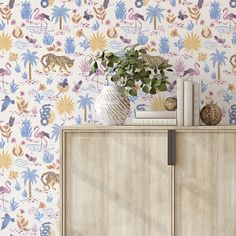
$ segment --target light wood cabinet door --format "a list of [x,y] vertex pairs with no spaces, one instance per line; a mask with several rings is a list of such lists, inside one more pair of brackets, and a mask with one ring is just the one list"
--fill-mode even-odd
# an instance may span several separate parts
[[76,132],[70,131],[64,133],[63,162],[62,164],[63,168],[62,174],[63,178],[63,236],[171,236],[171,167],[167,165],[167,131],[155,131],[149,130],[143,131],[133,130],[127,130],[116,131],[91,131],[86,132],[86,130]]
[[177,157],[174,176],[175,190],[175,236],[236,236],[236,133],[232,131],[220,132],[213,131],[206,132],[198,131],[192,132],[181,132],[177,133]]

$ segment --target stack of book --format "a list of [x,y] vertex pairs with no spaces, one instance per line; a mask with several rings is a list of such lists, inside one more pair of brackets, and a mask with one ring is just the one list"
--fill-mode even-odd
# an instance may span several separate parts
[[200,88],[199,84],[191,82],[192,81],[185,81],[182,79],[178,79],[177,82],[177,120],[178,126],[199,126],[200,122]]
[[177,125],[177,112],[175,111],[136,111],[135,113],[135,117],[132,122],[133,125],[166,125],[170,126],[173,125]]

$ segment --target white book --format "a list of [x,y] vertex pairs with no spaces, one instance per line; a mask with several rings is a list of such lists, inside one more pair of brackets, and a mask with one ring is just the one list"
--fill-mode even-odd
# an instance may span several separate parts
[[193,126],[193,83],[189,81],[184,81],[184,126]]
[[176,111],[136,111],[135,114],[136,119],[176,119],[177,117]]
[[178,126],[183,126],[184,124],[184,80],[182,78],[178,78],[177,81],[177,116]]
[[133,119],[132,122],[133,125],[161,125],[159,126],[164,125],[162,126],[167,125],[177,125],[177,119]]
[[194,121],[194,126],[199,126],[200,124],[200,85],[196,83],[194,83],[194,94],[193,103],[194,103],[193,105],[194,109],[193,113]]

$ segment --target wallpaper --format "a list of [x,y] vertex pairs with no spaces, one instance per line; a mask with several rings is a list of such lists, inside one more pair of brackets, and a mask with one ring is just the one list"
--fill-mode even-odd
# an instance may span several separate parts
[[96,74],[90,75],[88,61],[100,51],[111,50],[121,55],[125,46],[136,44],[145,47],[150,55],[161,55],[173,65],[174,72],[169,74],[170,80],[168,91],[151,97],[140,93],[135,97],[130,97],[132,107],[127,124],[132,119],[134,110],[163,110],[164,98],[176,96],[176,79],[181,77],[201,83],[201,105],[211,102],[217,103],[223,111],[222,124],[236,123],[236,17],[235,13],[236,1],[232,0],[131,0],[127,1],[121,0],[37,0],[9,1],[5,0],[0,2],[0,158],[0,235],[6,236],[31,235],[60,235],[60,219],[59,172],[60,168],[59,153],[59,131],[61,126],[88,123],[97,123],[94,107],[94,101],[106,82],[103,69],[99,68]]

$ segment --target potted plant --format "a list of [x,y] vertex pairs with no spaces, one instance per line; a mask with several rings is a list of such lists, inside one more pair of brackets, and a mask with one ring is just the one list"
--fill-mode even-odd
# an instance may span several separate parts
[[111,81],[114,86],[105,86],[96,100],[95,109],[99,119],[104,125],[122,125],[126,119],[130,108],[130,104],[128,96],[137,96],[138,89],[147,94],[155,94],[159,91],[163,91],[167,90],[167,84],[169,84],[168,77],[165,72],[172,72],[171,66],[164,58],[157,56],[155,57],[149,56],[144,48],[140,48],[136,45],[131,47],[126,47],[122,56],[119,56],[112,52],[104,52],[99,54],[90,60],[91,67],[90,74],[96,73],[99,67],[99,62],[104,69],[107,81]]

